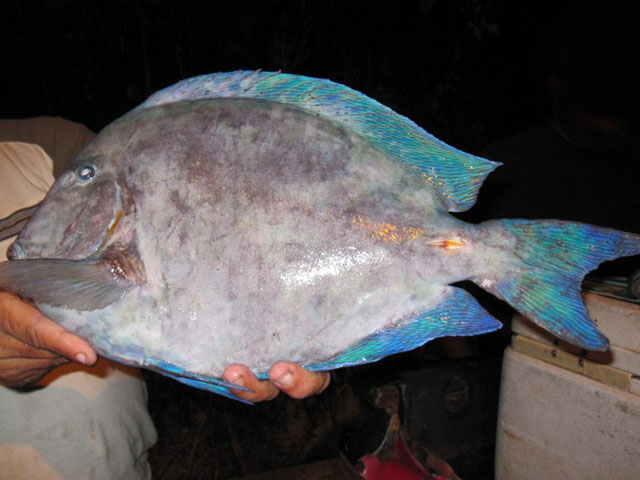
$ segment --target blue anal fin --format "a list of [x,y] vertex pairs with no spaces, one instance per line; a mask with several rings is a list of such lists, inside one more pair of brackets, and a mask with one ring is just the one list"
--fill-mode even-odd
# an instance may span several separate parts
[[409,351],[419,347],[433,339],[445,336],[471,336],[490,332],[501,328],[502,324],[483,309],[471,295],[464,290],[453,287],[447,287],[447,291],[443,301],[433,308],[422,313],[385,328],[371,335],[352,347],[328,360],[305,366],[310,370],[329,370],[342,367],[374,362],[393,354]]
[[243,399],[234,394],[231,389],[253,392],[253,390],[226,382],[220,379],[213,377],[208,377],[190,372],[169,362],[153,359],[145,361],[145,368],[152,370],[186,385],[213,393],[248,404],[254,404],[251,402]]
[[[253,402],[248,401],[241,398],[236,395],[226,386],[186,377],[182,377],[164,372],[158,371],[159,373],[186,385],[220,395],[246,404],[253,405]],[[239,389],[239,387],[233,387]]]

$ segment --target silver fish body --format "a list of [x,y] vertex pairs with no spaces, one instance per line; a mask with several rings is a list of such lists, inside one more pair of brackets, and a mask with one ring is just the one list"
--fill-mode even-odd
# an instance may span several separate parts
[[[452,217],[435,180],[403,163],[356,130],[341,122],[285,102],[235,96],[219,98],[188,98],[135,109],[104,129],[80,154],[57,181],[12,250],[13,265],[64,258],[68,262],[50,275],[66,279],[38,301],[45,284],[21,291],[26,278],[5,269],[4,278],[13,278],[14,289],[34,298],[43,312],[70,330],[90,340],[101,353],[130,364],[148,367],[200,381],[220,377],[227,364],[243,363],[262,375],[278,360],[291,360],[313,368],[329,368],[368,361],[421,344],[414,339],[380,337],[379,332],[402,331],[402,326],[435,318],[443,325],[432,336],[477,334],[500,327],[482,311],[483,324],[474,328],[473,318],[463,318],[448,332],[450,307],[442,307],[455,293],[463,304],[473,300],[448,285],[468,278],[509,301],[511,293],[500,285],[502,273],[521,272],[522,241],[517,230],[495,221],[471,226]],[[379,342],[383,354],[334,360],[368,339]],[[637,237],[624,234],[625,247],[608,256],[633,253],[639,244]],[[81,264],[82,282],[67,280]],[[91,260],[106,282],[85,269]],[[401,348],[389,348],[386,342],[403,344]]]

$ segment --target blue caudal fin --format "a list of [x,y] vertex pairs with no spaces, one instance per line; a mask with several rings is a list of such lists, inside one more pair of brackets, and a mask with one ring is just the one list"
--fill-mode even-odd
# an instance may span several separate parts
[[374,362],[390,355],[415,349],[436,338],[446,336],[468,336],[486,333],[499,329],[502,325],[499,321],[489,315],[477,302],[473,297],[464,290],[453,287],[446,287],[447,291],[443,301],[435,307],[416,316],[389,326],[371,335],[347,350],[326,361],[306,366],[308,370],[329,370],[341,367]]
[[538,221],[518,220],[490,221],[483,225],[492,228],[502,228],[516,237],[515,255],[516,261],[508,262],[488,274],[496,279],[495,283],[474,279],[479,285],[505,300],[525,316],[563,340],[589,350],[608,350],[609,340],[598,330],[596,324],[588,316],[580,294],[582,280],[586,273],[592,270],[604,261],[640,253],[640,236],[605,228],[584,224],[551,220]]
[[284,104],[316,115],[338,124],[360,136],[376,149],[414,172],[435,191],[447,210],[458,212],[467,210],[475,203],[479,189],[486,176],[500,164],[460,151],[429,134],[415,123],[365,95],[343,85],[327,80],[275,72],[249,71],[237,71],[199,76],[182,81],[154,94],[137,108],[142,109],[183,101],[223,98],[250,98]]

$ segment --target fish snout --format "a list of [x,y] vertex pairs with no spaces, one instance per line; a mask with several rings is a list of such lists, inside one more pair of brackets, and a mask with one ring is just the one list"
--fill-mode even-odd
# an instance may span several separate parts
[[25,251],[21,244],[17,240],[7,249],[7,258],[10,260],[14,260],[25,259],[26,255]]

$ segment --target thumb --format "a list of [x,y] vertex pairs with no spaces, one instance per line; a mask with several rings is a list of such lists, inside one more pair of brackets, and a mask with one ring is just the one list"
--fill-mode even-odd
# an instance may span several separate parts
[[97,361],[97,355],[94,349],[84,340],[66,331],[63,327],[44,316],[38,309],[23,301],[15,295],[8,292],[0,292],[0,328],[18,340],[35,348],[46,349],[83,364],[92,365]]

